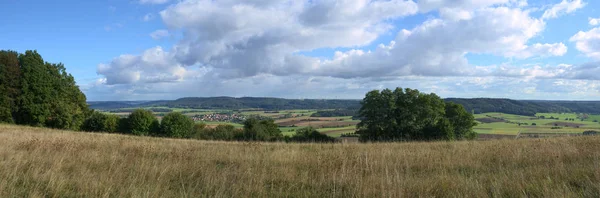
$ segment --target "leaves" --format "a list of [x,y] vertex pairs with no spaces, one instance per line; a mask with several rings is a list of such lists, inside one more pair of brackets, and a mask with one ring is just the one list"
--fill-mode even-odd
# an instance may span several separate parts
[[358,125],[358,132],[362,140],[371,141],[399,141],[422,140],[434,140],[443,139],[447,140],[471,138],[474,137],[472,129],[475,123],[472,115],[465,111],[462,106],[452,103],[447,104],[440,97],[433,93],[429,94],[421,93],[415,89],[407,89],[397,88],[393,91],[387,89],[368,92],[361,103],[363,107],[359,110],[359,114],[363,119]]

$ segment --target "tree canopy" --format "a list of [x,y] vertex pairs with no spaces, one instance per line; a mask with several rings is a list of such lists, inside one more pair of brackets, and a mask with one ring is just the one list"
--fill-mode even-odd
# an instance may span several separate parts
[[159,130],[160,125],[158,120],[155,117],[151,111],[142,109],[136,109],[129,115],[127,120],[128,124],[128,129],[132,134],[137,135],[144,135],[142,136],[151,135],[157,133]]
[[475,134],[471,128],[476,124],[474,120],[473,115],[469,113],[460,105],[445,102],[440,97],[433,93],[429,94],[422,93],[415,89],[408,89],[396,88],[395,90],[385,89],[381,91],[375,90],[368,92],[365,97],[361,102],[362,106],[358,113],[362,120],[357,126],[357,132],[363,141],[400,141],[423,140],[444,140],[467,139],[474,138]]
[[63,64],[56,64],[45,62],[40,54],[35,51],[27,51],[23,54],[11,51],[0,51],[0,90],[3,94],[0,97],[0,122],[65,129],[79,130],[85,119],[90,114],[85,96],[76,84],[74,79],[66,70]]
[[186,116],[181,113],[177,112],[172,112],[163,117],[160,126],[160,132],[159,136],[171,137],[182,138],[186,138],[191,137],[192,132],[194,128],[194,121],[190,117]]

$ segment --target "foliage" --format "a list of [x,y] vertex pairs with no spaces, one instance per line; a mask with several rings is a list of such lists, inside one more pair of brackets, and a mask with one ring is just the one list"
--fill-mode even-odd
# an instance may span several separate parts
[[232,141],[239,140],[243,138],[243,130],[237,129],[232,125],[221,124],[213,128],[206,127],[206,124],[196,124],[194,127],[194,131],[193,138],[197,139],[208,140],[213,140]]
[[350,116],[354,116],[358,113],[357,112],[356,110],[344,109],[335,109],[337,110],[323,111],[318,111],[312,114],[310,117],[337,117]]
[[117,132],[119,128],[119,117],[115,115],[106,114],[99,112],[95,111],[84,122],[81,128],[81,130],[85,131],[94,132]]
[[362,120],[357,126],[362,141],[400,141],[423,140],[442,140],[471,139],[476,136],[471,127],[475,126],[474,116],[465,111],[463,107],[457,104],[444,102],[442,99],[433,93],[429,94],[421,93],[415,89],[406,89],[396,88],[394,91],[387,89],[381,91],[375,90],[368,92],[362,102],[362,106],[359,113]]
[[87,105],[85,96],[76,84],[74,79],[71,75],[67,73],[63,64],[56,64],[44,62],[43,58],[35,51],[26,51],[23,55],[12,51],[0,51],[0,91],[3,93],[0,97],[0,122],[4,122],[35,126],[39,126],[63,129],[79,130],[84,121],[90,112]]
[[129,115],[128,120],[128,127],[131,133],[135,135],[148,135],[152,134],[157,133],[160,127],[158,120],[154,116],[151,111],[142,109],[136,109]]
[[319,132],[315,129],[311,127],[305,127],[307,128],[302,128],[297,130],[295,134],[289,139],[289,141],[298,142],[334,142],[335,138],[326,135]]
[[249,141],[274,141],[279,140],[283,138],[283,136],[280,131],[277,124],[274,123],[274,120],[259,120],[255,118],[248,118],[244,123],[244,132],[243,139]]
[[173,112],[164,116],[160,124],[160,131],[159,136],[169,137],[182,138],[186,138],[190,137],[192,132],[194,128],[194,121],[190,118],[181,113]]

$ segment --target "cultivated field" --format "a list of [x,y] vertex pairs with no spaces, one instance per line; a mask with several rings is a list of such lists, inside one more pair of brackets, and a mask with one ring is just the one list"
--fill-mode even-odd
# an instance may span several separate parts
[[[493,137],[514,137],[517,135],[520,137],[537,137],[554,136],[577,135],[581,134],[585,131],[593,130],[600,131],[600,123],[593,121],[598,121],[597,115],[587,115],[587,118],[579,118],[583,115],[562,113],[539,113],[535,116],[525,116],[497,113],[484,113],[482,114],[476,114],[475,117],[479,124],[473,128],[482,138]],[[543,115],[544,119],[539,118]]]
[[121,135],[58,131],[47,129],[0,125],[0,197],[348,197],[600,197],[600,137],[591,136],[542,139],[502,140],[462,142],[349,144],[304,144],[215,142],[137,137]]

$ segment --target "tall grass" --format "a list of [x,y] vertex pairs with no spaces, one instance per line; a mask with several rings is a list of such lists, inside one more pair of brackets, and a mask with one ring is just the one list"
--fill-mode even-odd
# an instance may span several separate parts
[[108,134],[99,134],[58,131],[46,129],[0,125],[0,197],[234,197],[466,197],[600,197],[600,137],[579,137],[540,139],[458,142],[353,144],[234,143],[150,138]]

